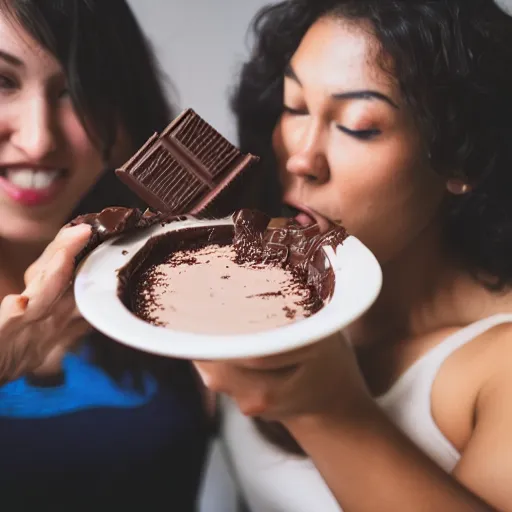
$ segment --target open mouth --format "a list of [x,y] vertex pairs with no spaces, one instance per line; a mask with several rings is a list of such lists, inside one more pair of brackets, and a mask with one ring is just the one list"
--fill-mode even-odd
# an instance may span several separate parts
[[45,169],[25,167],[21,166],[4,167],[0,167],[0,188],[3,194],[19,205],[32,207],[45,205],[52,202],[65,188],[64,186],[69,175],[68,171],[57,169]]
[[0,176],[10,183],[13,186],[21,190],[42,191],[50,189],[55,183],[64,178],[68,173],[64,170],[43,170],[27,168],[17,168],[13,169],[7,168],[0,168]]
[[289,203],[285,203],[282,207],[282,215],[289,218],[293,218],[300,226],[306,227],[317,224],[319,227],[321,232],[324,233],[328,231],[331,226],[331,222],[326,218],[314,211],[304,206],[293,205]]

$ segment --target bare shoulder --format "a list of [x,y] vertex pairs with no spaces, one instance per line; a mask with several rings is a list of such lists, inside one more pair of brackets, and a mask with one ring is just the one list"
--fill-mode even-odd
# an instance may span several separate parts
[[512,322],[500,324],[484,332],[459,349],[448,358],[442,366],[433,384],[431,399],[431,409],[435,422],[448,440],[461,452],[465,450],[474,432],[475,426],[475,418],[481,417],[484,411],[489,412],[489,405],[502,393],[512,397]]
[[486,331],[478,338],[479,344],[481,347],[479,351],[488,363],[492,365],[487,373],[490,379],[494,375],[500,373],[505,370],[509,372],[512,378],[512,352],[512,314],[510,315],[511,321],[500,324]]
[[459,377],[464,381],[468,388],[473,388],[476,400],[475,406],[480,407],[490,391],[497,392],[504,387],[507,381],[507,388],[512,387],[512,321],[502,323],[484,332],[458,351],[454,356],[452,362],[452,368]]
[[482,346],[482,352],[485,357],[481,360],[485,371],[485,377],[479,395],[479,400],[478,405],[482,406],[490,395],[500,394],[501,390],[509,396],[512,389],[512,321],[501,324],[487,331],[481,335],[480,342]]
[[466,445],[454,474],[460,481],[500,510],[512,510],[512,495],[510,491],[512,484],[510,465],[512,458],[512,397],[512,323],[504,323],[481,335],[477,344],[482,346],[483,356],[480,365],[485,377],[480,383],[473,418],[472,432],[469,441]]

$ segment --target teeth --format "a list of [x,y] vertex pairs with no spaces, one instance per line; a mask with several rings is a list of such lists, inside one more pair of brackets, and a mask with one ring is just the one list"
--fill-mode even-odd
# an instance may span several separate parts
[[55,180],[59,177],[60,171],[36,171],[29,169],[18,169],[14,171],[10,170],[6,171],[6,178],[14,185],[22,189],[35,189],[40,190],[45,189],[52,185]]
[[16,172],[8,171],[6,175],[7,179],[13,184],[20,188],[24,189],[28,189],[32,188],[32,180],[34,172],[27,170],[14,171]]
[[53,171],[51,172],[37,172],[33,173],[32,184],[33,189],[44,189],[49,187],[55,181],[59,174],[59,171]]

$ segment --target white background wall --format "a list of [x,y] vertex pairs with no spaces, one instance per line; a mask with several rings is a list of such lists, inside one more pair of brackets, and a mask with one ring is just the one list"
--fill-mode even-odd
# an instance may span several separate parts
[[512,0],[499,0],[499,2],[505,9],[506,10],[512,14]]
[[[228,109],[227,98],[240,63],[247,54],[246,33],[250,19],[259,8],[275,0],[128,0],[153,43],[165,70],[175,84],[179,93],[179,107],[192,107],[232,142],[236,142],[234,125]],[[512,12],[512,0],[498,0],[505,6]]]
[[128,0],[153,43],[164,69],[175,84],[179,92],[179,105],[184,108],[189,107],[193,108],[232,142],[236,142],[234,127],[227,105],[228,93],[239,65],[247,55],[246,34],[250,20],[257,10],[272,0]]

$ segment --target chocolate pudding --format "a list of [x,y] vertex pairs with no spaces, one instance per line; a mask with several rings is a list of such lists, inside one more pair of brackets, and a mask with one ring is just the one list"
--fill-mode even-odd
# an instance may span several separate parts
[[175,330],[209,334],[245,334],[279,327],[311,315],[321,304],[314,289],[306,284],[290,270],[274,263],[237,262],[237,255],[233,245],[211,244],[198,249],[176,251],[162,262],[151,265],[136,286],[135,313],[148,322]]
[[120,284],[119,293],[124,303],[133,313],[149,323],[174,330],[213,335],[246,334],[277,328],[308,317],[317,312],[330,299],[334,284],[334,274],[321,248],[325,245],[337,246],[347,235],[343,228],[335,227],[326,234],[321,234],[317,228],[305,228],[281,219],[274,228],[269,218],[257,212],[242,211],[234,216],[234,225],[207,226],[177,230],[150,239],[146,244],[119,273]]

